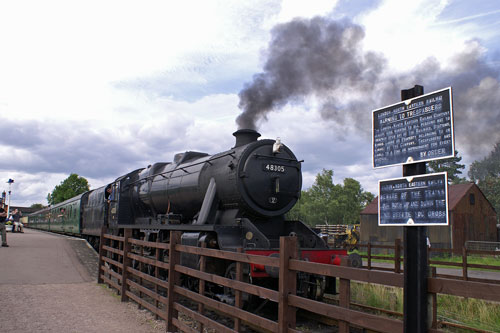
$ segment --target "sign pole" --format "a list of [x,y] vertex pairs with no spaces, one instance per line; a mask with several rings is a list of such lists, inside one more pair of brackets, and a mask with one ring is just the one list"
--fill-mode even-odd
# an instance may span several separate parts
[[[408,333],[413,332],[427,332],[428,315],[427,292],[427,227],[421,226],[404,226],[404,332]],[[403,165],[403,177],[426,174],[426,162],[418,162],[420,163],[407,164]],[[424,87],[416,84],[413,89],[401,90],[401,97],[402,101],[419,96],[424,95]]]
[[10,216],[10,210],[11,194],[11,187],[13,182],[14,184],[14,180],[13,179],[9,179],[7,183],[8,183],[9,187],[8,196],[8,201],[7,216],[7,220]]

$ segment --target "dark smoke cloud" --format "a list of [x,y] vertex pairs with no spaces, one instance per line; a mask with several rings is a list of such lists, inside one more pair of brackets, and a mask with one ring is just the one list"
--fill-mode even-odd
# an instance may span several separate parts
[[410,88],[417,84],[423,85],[426,92],[453,86],[456,137],[460,149],[464,149],[475,158],[490,151],[494,143],[500,141],[500,92],[499,71],[488,65],[482,55],[482,47],[478,40],[469,40],[464,51],[453,56],[446,69],[433,57],[417,65],[409,72],[393,74],[388,74],[388,61],[382,55],[364,51],[361,46],[364,36],[364,28],[347,20],[336,21],[321,17],[310,19],[297,19],[275,27],[266,54],[267,58],[263,72],[255,75],[252,82],[247,84],[239,94],[242,112],[237,119],[238,128],[256,128],[258,123],[271,111],[278,110],[287,104],[302,101],[305,97],[314,96],[320,104],[319,109],[323,118],[331,123],[338,133],[346,133],[353,129],[367,136],[371,136],[371,110],[398,102],[400,98],[400,90]]
[[279,25],[272,30],[272,38],[268,50],[268,57],[264,67],[264,72],[254,76],[253,82],[245,86],[239,94],[240,98],[239,106],[244,112],[238,117],[237,122],[240,128],[256,128],[256,122],[260,117],[265,117],[268,112],[312,94],[320,97],[333,96],[337,90],[354,89],[367,84],[380,74],[380,70],[383,69],[385,60],[374,53],[361,53],[359,44],[364,37],[364,32],[361,27],[348,21],[330,21],[324,18],[318,17],[309,20],[296,19],[289,23]]

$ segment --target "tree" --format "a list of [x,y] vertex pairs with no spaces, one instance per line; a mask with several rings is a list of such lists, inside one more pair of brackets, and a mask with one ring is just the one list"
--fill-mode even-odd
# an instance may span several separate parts
[[480,161],[475,161],[471,164],[468,175],[472,181],[477,182],[481,180],[484,180],[488,177],[500,177],[500,140],[494,148],[487,157]]
[[487,157],[479,161],[475,161],[472,163],[468,174],[471,180],[475,182],[495,209],[497,213],[500,212],[500,140]]
[[[485,179],[478,181],[478,185],[481,190],[490,203],[491,203],[498,214],[500,211],[500,177],[487,176]],[[500,218],[498,215],[497,218]]]
[[61,182],[60,185],[55,186],[53,191],[47,195],[47,200],[49,204],[56,204],[88,191],[90,187],[86,179],[75,174],[71,174],[68,178]]
[[43,205],[39,203],[34,203],[36,204],[33,204],[29,207],[35,209],[41,209],[45,207]]
[[366,206],[369,203],[374,199],[374,195],[372,193],[364,191],[359,182],[352,178],[346,178],[344,181],[344,185],[341,194],[341,198],[343,213],[343,221],[349,224],[353,224],[359,222],[360,213]]
[[359,214],[364,207],[374,198],[374,195],[363,190],[359,182],[351,178],[346,178],[343,184],[333,184],[333,170],[327,170],[323,169],[322,172],[317,174],[315,182],[308,190],[302,191],[301,198],[292,210],[288,214],[288,219],[300,220],[312,226],[319,224],[352,224],[359,222]]
[[318,223],[329,223],[334,217],[335,213],[335,209],[338,204],[337,198],[338,196],[338,188],[333,183],[333,170],[327,170],[323,169],[321,174],[317,174],[315,182],[310,189],[306,191],[304,199],[310,199],[305,202],[305,212],[310,220],[315,221],[314,225]]
[[446,159],[439,160],[435,160],[428,162],[427,167],[429,172],[447,172],[448,176],[448,183],[455,184],[462,183],[466,182],[465,178],[460,178],[459,176],[463,172],[460,170],[465,168],[465,165],[459,163],[463,158],[458,156],[459,152],[455,150],[455,157],[453,157]]

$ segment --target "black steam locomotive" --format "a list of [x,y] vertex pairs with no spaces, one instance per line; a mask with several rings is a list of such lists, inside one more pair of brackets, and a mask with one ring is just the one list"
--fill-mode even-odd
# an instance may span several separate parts
[[[280,236],[296,235],[298,239],[302,255],[310,261],[331,264],[339,264],[341,255],[346,255],[346,251],[329,249],[324,240],[302,222],[285,220],[285,215],[294,205],[300,197],[302,181],[301,164],[290,149],[277,140],[258,140],[260,134],[253,130],[246,129],[235,132],[236,142],[234,147],[227,151],[213,155],[197,152],[188,152],[176,154],[172,163],[158,163],[130,172],[108,185],[84,194],[59,205],[65,205],[78,203],[80,216],[79,226],[75,230],[95,244],[102,226],[106,225],[111,229],[134,228],[142,237],[166,240],[169,230],[182,230],[182,244],[196,246],[204,242],[211,248],[233,251],[242,247],[246,253],[265,255],[278,254]],[[273,271],[253,264],[247,272],[254,279],[268,279],[273,276]],[[227,274],[227,262],[213,260],[210,270],[220,274]],[[181,264],[195,268],[199,264],[196,255],[184,255],[181,259]],[[38,225],[50,230],[50,220]],[[59,206],[50,208],[55,211],[49,217],[59,212]]]

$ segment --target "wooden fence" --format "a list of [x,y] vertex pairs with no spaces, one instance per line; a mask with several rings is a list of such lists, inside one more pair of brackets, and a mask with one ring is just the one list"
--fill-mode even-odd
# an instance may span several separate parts
[[[500,265],[473,264],[468,261],[468,257],[472,255],[478,255],[487,257],[498,258],[500,255],[500,251],[494,251],[474,250],[463,247],[461,250],[428,248],[428,262],[430,266],[444,266],[457,269],[462,274],[436,274],[437,277],[452,279],[460,279],[470,281],[500,284],[500,279],[496,278],[483,278],[473,277],[469,274],[471,269],[480,269],[484,271],[489,271],[498,272],[500,277]],[[386,271],[392,271],[396,273],[401,273],[403,260],[402,258],[403,250],[403,246],[400,239],[396,239],[394,245],[375,245],[370,243],[362,244],[358,244],[359,249],[366,249],[366,254],[360,256],[366,259],[366,263],[363,267],[369,269],[374,269]],[[436,260],[435,258],[440,255],[451,257],[457,257],[461,258],[461,262],[455,262],[444,260]],[[394,262],[393,266],[389,267],[375,264],[374,260],[381,260]],[[385,249],[389,254],[381,255],[374,255],[371,249]]]
[[341,224],[337,224],[335,225],[316,225],[316,228],[320,229],[322,233],[326,234],[331,235],[342,233],[346,233],[348,225]]
[[[251,255],[239,252],[232,252],[181,245],[180,240],[181,232],[171,231],[169,243],[151,242],[133,238],[132,229],[125,229],[123,236],[112,235],[103,229],[101,237],[99,260],[99,283],[104,283],[117,290],[123,301],[132,300],[158,317],[166,320],[167,332],[202,332],[204,328],[210,328],[217,332],[240,332],[244,325],[263,332],[301,332],[296,326],[297,314],[301,312],[311,312],[338,323],[339,332],[349,332],[349,326],[382,332],[403,332],[403,324],[401,320],[355,310],[351,304],[351,280],[403,288],[403,275],[397,273],[320,264],[299,260],[296,237],[281,237],[280,242],[280,258]],[[428,293],[435,298],[437,294],[448,294],[500,302],[500,285],[467,281],[453,280],[433,277],[428,279]],[[296,293],[297,274],[306,273],[339,278],[339,304],[330,304],[305,298]],[[250,263],[272,267],[279,271],[279,281],[277,290],[270,289],[247,283],[243,277],[243,266]],[[251,295],[277,304],[277,318],[268,318],[243,310],[244,296]],[[206,263],[211,257],[235,263],[235,273],[231,278],[207,273],[205,269]],[[225,303],[208,296],[206,288],[209,284],[234,291],[234,304]],[[199,269],[188,268],[180,264],[181,253],[199,255]],[[198,279],[198,283],[187,289],[180,279],[188,276]],[[430,332],[438,332],[435,310]],[[214,319],[214,313],[227,320]]]

